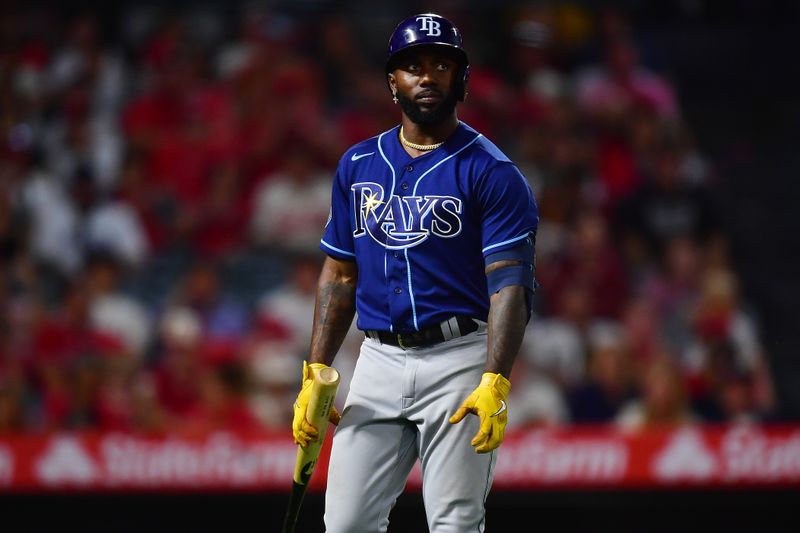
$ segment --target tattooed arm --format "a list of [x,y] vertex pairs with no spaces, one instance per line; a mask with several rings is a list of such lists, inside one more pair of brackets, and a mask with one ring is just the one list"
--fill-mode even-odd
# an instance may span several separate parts
[[[522,342],[528,319],[524,287],[520,285],[511,285],[503,288],[491,296],[488,324],[488,350],[486,372],[498,373],[508,378],[510,374],[513,364]],[[493,270],[518,263],[515,261],[498,261],[488,266],[487,274]]]
[[349,329],[355,314],[355,299],[358,270],[355,262],[334,259],[328,255],[322,268],[318,283],[310,349],[310,362],[331,365]]

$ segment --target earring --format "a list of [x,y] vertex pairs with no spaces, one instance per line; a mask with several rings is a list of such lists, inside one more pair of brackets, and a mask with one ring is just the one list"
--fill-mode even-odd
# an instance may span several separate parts
[[393,101],[396,105],[398,103],[398,99],[396,95],[396,92],[393,91]]

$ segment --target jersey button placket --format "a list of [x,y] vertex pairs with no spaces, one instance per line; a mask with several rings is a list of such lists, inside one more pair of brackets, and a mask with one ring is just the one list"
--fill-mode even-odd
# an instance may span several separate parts
[[[388,262],[390,266],[387,278],[390,287],[390,297],[393,292],[394,297],[389,298],[389,306],[392,322],[401,321],[406,319],[405,315],[409,312],[408,305],[408,299],[404,297],[406,291],[400,284],[404,284],[407,276],[405,253],[401,250],[394,250],[389,253],[396,260]],[[394,191],[397,196],[404,197],[410,194],[411,187],[408,179],[399,182],[399,187]],[[404,175],[413,171],[413,165],[407,164],[400,168],[398,174]]]

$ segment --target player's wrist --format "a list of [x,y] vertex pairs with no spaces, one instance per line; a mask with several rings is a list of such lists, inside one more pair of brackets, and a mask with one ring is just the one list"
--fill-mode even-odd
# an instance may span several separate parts
[[304,360],[303,365],[302,377],[304,382],[313,379],[316,374],[324,368],[328,368],[329,366],[323,363],[314,363]]
[[484,387],[488,387],[498,391],[505,399],[510,391],[511,385],[510,381],[501,374],[489,372],[485,372],[482,376],[480,386]]

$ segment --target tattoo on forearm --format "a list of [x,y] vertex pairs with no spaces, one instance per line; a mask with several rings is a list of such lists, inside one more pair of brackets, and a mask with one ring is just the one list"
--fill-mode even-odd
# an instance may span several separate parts
[[355,313],[355,285],[350,283],[339,281],[323,281],[318,288],[310,351],[311,357],[329,365],[333,360],[349,329]]
[[489,316],[488,333],[488,353],[486,371],[500,373],[507,377],[509,376],[516,356],[521,346],[527,322],[527,315],[525,299],[525,289],[521,286],[508,286],[492,296]]

